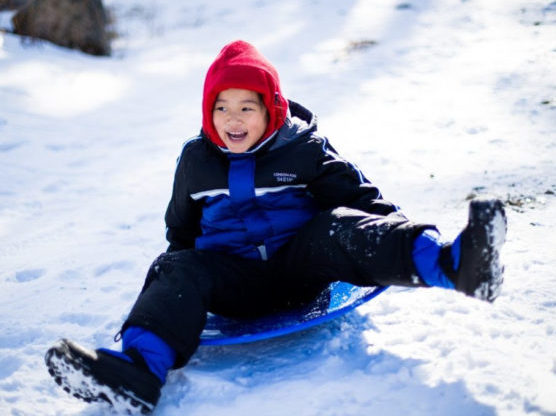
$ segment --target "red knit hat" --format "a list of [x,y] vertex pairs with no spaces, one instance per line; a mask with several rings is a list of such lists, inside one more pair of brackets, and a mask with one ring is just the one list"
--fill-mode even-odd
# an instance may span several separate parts
[[205,79],[202,109],[203,114],[202,129],[212,142],[222,147],[226,147],[224,143],[220,138],[213,124],[213,108],[215,100],[221,91],[232,88],[248,89],[262,94],[264,104],[268,110],[269,118],[267,128],[260,141],[265,139],[284,124],[288,107],[288,103],[281,93],[278,73],[272,64],[252,45],[244,41],[234,41],[224,47],[209,68]]

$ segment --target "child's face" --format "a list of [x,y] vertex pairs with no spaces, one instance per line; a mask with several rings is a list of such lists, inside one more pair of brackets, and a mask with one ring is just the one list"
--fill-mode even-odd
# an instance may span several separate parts
[[241,153],[246,151],[261,139],[267,127],[268,119],[267,110],[260,97],[256,92],[250,90],[233,88],[225,90],[219,93],[214,105],[213,112],[213,123],[220,138],[232,153]]

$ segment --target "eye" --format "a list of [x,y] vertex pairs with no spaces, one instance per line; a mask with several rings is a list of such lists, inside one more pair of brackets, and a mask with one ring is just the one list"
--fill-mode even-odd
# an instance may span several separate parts
[[246,107],[242,108],[242,111],[246,112],[250,111],[254,111],[254,109],[250,107]]
[[223,106],[219,106],[215,107],[213,111],[218,112],[225,112],[226,110],[227,109]]

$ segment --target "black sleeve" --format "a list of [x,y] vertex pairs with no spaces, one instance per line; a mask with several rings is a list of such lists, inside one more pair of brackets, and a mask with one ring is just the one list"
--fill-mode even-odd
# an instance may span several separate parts
[[201,234],[200,226],[201,210],[200,206],[191,198],[187,188],[187,166],[188,166],[186,153],[184,149],[177,166],[175,174],[172,195],[165,214],[166,230],[166,238],[170,244],[167,250],[168,252],[191,248],[193,248],[195,243],[195,238]]
[[316,176],[307,187],[319,205],[324,209],[329,209],[341,206],[352,208],[374,214],[386,215],[399,209],[390,202],[384,200],[378,188],[371,183],[356,166],[341,158],[325,138],[314,138],[315,142],[319,144],[316,160]]

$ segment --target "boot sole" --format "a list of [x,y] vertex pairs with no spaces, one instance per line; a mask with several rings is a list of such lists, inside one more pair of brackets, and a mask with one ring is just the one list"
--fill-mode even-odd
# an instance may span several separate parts
[[130,392],[122,388],[114,389],[101,382],[94,377],[87,365],[86,360],[81,354],[77,353],[67,344],[65,340],[63,340],[46,352],[45,359],[46,365],[50,374],[58,385],[69,394],[88,403],[95,402],[104,402],[110,404],[118,413],[131,414],[149,414],[154,408],[154,406],[139,399]]

